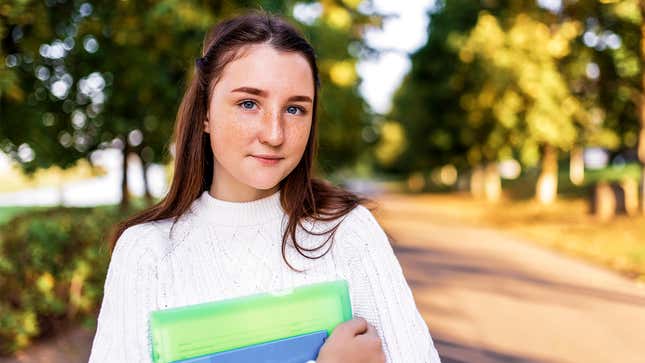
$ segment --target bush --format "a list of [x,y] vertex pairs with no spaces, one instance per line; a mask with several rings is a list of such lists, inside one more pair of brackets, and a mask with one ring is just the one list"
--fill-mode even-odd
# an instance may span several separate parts
[[101,299],[110,253],[107,237],[112,227],[125,216],[114,207],[91,208],[57,208],[21,214],[0,226],[0,289],[2,296],[0,303],[0,355],[8,355],[27,346],[33,338],[52,334],[60,324],[74,322],[94,322]]

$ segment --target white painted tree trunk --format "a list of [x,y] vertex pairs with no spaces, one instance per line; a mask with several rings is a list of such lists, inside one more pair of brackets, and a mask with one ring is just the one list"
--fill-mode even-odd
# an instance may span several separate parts
[[571,182],[575,185],[581,185],[584,181],[584,167],[583,148],[579,146],[572,148],[570,155],[570,178]]
[[477,199],[482,199],[484,196],[484,167],[478,165],[478,166],[474,167],[471,174],[470,179],[470,192],[473,197]]
[[500,174],[498,168],[497,162],[491,162],[486,165],[484,173],[484,192],[486,200],[490,202],[498,202],[501,197],[501,190],[502,192]]
[[542,166],[540,174],[537,181],[536,190],[536,198],[538,202],[545,205],[551,204],[557,199],[557,186],[558,182],[557,177],[558,170],[557,159],[557,149],[551,145],[545,144],[542,159]]
[[632,178],[627,178],[621,181],[620,185],[624,193],[624,200],[626,213],[631,216],[638,215],[639,199],[638,195],[639,193],[639,185],[637,181]]
[[501,198],[501,180],[497,164],[496,162],[491,162],[484,165],[479,165],[473,168],[470,178],[470,192],[473,197],[477,199],[483,199],[490,202],[498,202]]
[[595,186],[595,215],[596,219],[602,222],[606,222],[614,218],[616,210],[616,198],[614,193],[609,183],[605,181],[600,181]]

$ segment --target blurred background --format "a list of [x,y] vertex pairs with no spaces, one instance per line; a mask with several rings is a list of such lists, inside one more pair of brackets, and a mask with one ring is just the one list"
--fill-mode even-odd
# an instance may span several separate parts
[[393,247],[444,362],[645,362],[645,185],[642,178],[645,152],[645,0],[332,0],[310,1],[274,0],[236,1],[148,0],[144,1],[0,0],[0,362],[87,362],[109,258],[106,234],[114,223],[163,198],[171,178],[174,146],[169,142],[177,109],[206,30],[220,19],[252,7],[284,15],[299,26],[317,51],[322,82],[318,168],[322,177],[375,199],[380,205],[375,214],[392,239]]

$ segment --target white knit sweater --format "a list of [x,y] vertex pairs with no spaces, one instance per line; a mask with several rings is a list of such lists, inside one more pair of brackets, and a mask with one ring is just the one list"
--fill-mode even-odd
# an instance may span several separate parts
[[[388,363],[440,363],[439,357],[427,327],[416,306],[411,292],[385,233],[369,210],[361,204],[348,214],[337,231],[332,250],[320,259],[311,260],[301,256],[289,242],[285,252],[289,261],[295,268],[307,271],[299,273],[292,270],[284,263],[281,251],[281,238],[288,219],[280,204],[280,190],[270,196],[250,202],[230,202],[217,199],[205,191],[193,203],[190,209],[175,225],[170,236],[171,219],[145,223],[127,228],[118,240],[109,265],[104,292],[89,362],[152,362],[148,319],[150,311],[294,287],[311,283],[343,279],[348,281],[354,317],[362,317],[375,327],[381,339]],[[299,228],[296,234],[299,245],[310,248],[318,246],[328,235],[314,236]],[[304,222],[307,230],[324,231],[338,222]],[[318,253],[328,249],[326,244]]]

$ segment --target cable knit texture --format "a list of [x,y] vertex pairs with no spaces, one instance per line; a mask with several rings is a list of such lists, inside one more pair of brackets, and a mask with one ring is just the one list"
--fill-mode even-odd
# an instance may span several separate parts
[[[367,207],[359,205],[346,215],[336,233],[332,250],[320,259],[308,259],[300,255],[289,241],[285,252],[290,263],[304,272],[295,272],[286,265],[281,255],[281,240],[288,218],[280,204],[280,191],[264,198],[249,202],[230,202],[216,199],[205,190],[171,229],[172,219],[135,225],[125,230],[118,240],[110,262],[104,288],[104,293],[89,362],[151,362],[151,343],[149,327],[149,313],[154,310],[194,304],[340,279],[348,280],[354,317],[362,317],[375,327],[381,339],[388,363],[436,363],[440,360],[427,327],[415,304],[413,296],[385,233]],[[321,244],[327,237],[311,235],[299,227],[295,233],[300,246],[312,248]],[[305,228],[319,232],[325,231],[339,222],[303,221]],[[328,244],[318,252],[327,250]]]

